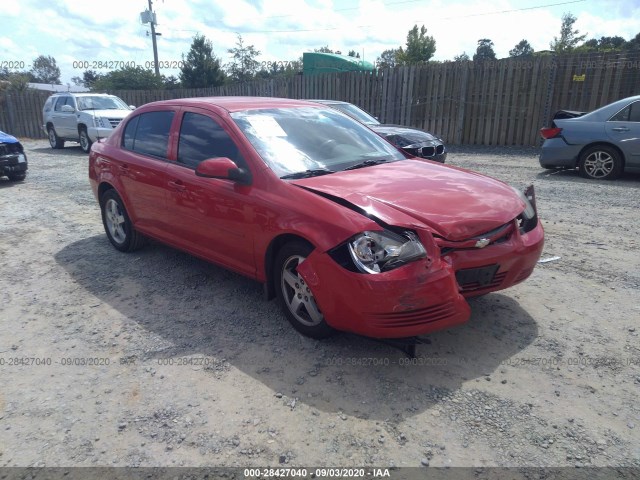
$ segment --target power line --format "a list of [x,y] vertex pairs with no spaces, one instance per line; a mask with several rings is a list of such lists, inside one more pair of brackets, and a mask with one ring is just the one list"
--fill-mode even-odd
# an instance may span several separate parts
[[[482,16],[494,15],[539,9],[544,8],[585,2],[587,0],[572,0],[563,2],[516,9],[498,11],[456,16],[439,18],[439,20],[449,20]],[[329,27],[331,28],[311,29],[275,30],[257,30],[247,31],[246,33],[256,34],[267,33],[302,33],[339,30],[343,27]],[[359,25],[350,27],[351,28],[370,28],[378,25]],[[413,20],[414,23],[429,23],[425,20]],[[403,2],[396,2],[399,3],[409,3],[409,1],[418,1],[416,0],[410,0]],[[268,19],[273,17],[264,17]],[[386,5],[392,5],[396,3],[390,4]]]

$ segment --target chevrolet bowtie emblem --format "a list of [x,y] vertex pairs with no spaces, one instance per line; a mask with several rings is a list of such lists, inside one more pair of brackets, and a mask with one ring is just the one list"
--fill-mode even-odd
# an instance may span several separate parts
[[475,243],[475,247],[478,248],[483,248],[487,246],[491,241],[490,239],[486,238],[482,238]]

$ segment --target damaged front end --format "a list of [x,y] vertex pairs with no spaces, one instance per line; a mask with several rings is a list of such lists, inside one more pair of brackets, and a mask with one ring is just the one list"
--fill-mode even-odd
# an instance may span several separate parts
[[376,338],[398,338],[419,336],[466,322],[470,316],[470,307],[464,298],[503,289],[522,281],[531,274],[541,254],[543,234],[535,206],[535,195],[531,186],[521,197],[527,199],[522,213],[503,225],[484,234],[463,240],[451,241],[439,236],[427,228],[411,229],[387,225],[379,220],[380,230],[360,232],[326,252],[315,250],[297,268],[310,286],[327,322],[334,328]]

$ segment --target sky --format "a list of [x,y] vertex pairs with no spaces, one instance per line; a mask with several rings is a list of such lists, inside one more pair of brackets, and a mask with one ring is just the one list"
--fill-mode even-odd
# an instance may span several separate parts
[[[434,60],[451,60],[463,51],[472,56],[480,38],[491,38],[498,58],[503,58],[521,39],[526,39],[536,51],[549,49],[549,43],[559,34],[563,12],[569,12],[578,18],[575,27],[589,38],[618,35],[630,40],[640,31],[640,0],[391,0],[153,0],[153,8],[157,14],[158,50],[161,65],[176,66],[188,51],[195,34],[202,34],[212,41],[214,52],[224,65],[230,61],[229,49],[234,47],[239,34],[246,45],[253,45],[260,52],[259,61],[296,62],[304,53],[324,46],[347,53],[351,48],[373,64],[383,50],[405,45],[407,33],[414,25],[424,25],[437,42]],[[52,55],[61,69],[62,84],[70,83],[73,76],[81,76],[86,67],[105,73],[109,70],[100,66],[131,64],[151,67],[153,59],[152,44],[148,26],[141,23],[140,13],[148,8],[148,0],[56,0],[3,0],[3,27],[0,31],[0,66],[31,68],[32,61],[39,55]],[[176,68],[161,68],[161,74],[178,76]]]

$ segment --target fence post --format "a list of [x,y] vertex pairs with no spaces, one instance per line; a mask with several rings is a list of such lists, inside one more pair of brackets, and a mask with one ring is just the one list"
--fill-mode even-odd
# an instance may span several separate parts
[[545,126],[547,126],[547,122],[551,116],[551,112],[550,112],[556,78],[557,70],[558,66],[556,60],[556,55],[554,54],[550,63],[549,64],[549,72],[546,98],[544,112],[543,121]]
[[466,101],[466,96],[469,73],[469,62],[465,60],[461,78],[461,84],[458,109],[457,115],[456,130],[454,138],[454,143],[458,145],[462,143],[464,126]]
[[9,131],[6,133],[12,134],[18,136],[19,134],[15,128],[15,122],[13,106],[12,100],[9,91],[5,91],[5,99],[8,116],[8,123]]

